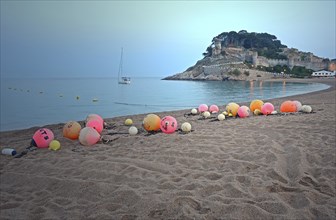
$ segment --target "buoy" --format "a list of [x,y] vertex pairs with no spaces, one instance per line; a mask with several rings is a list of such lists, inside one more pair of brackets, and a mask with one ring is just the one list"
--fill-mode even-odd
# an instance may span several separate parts
[[170,134],[175,132],[177,128],[178,125],[176,119],[174,117],[170,116],[166,116],[162,118],[160,122],[160,128],[163,133]]
[[285,101],[281,104],[280,109],[281,112],[296,112],[297,110],[296,104],[292,101],[288,100],[289,101]]
[[63,127],[63,136],[70,139],[74,140],[78,139],[81,128],[81,126],[78,122],[74,121],[68,121]]
[[264,103],[262,100],[259,100],[258,99],[251,101],[250,106],[250,108],[251,112],[253,112],[258,109],[260,112],[261,110],[261,108]]
[[95,129],[95,131],[96,129],[98,133],[101,134],[103,129],[103,123],[101,123],[101,121],[97,119],[93,119],[89,120],[86,124],[86,127],[91,127]]
[[191,109],[191,113],[194,115],[198,114],[197,113],[197,109],[196,108],[192,108],[194,109]]
[[102,124],[103,125],[104,125],[104,121],[102,117],[100,115],[96,114],[89,114],[86,118],[86,124],[89,120],[94,119],[95,119],[101,122]]
[[54,150],[55,151],[60,149],[61,147],[61,145],[59,141],[58,140],[54,140],[49,143],[49,148],[50,150]]
[[274,108],[273,104],[272,104],[268,102],[266,102],[262,107],[261,112],[264,114],[262,115],[267,115],[271,114],[274,110]]
[[32,140],[33,138],[33,144],[37,146],[35,147],[42,148],[47,148],[52,140],[54,139],[54,135],[52,131],[50,129],[44,128],[40,128],[42,129],[38,129],[34,134]]
[[160,117],[155,114],[148,114],[144,119],[142,124],[145,130],[148,131],[156,131],[160,130],[160,121],[161,121]]
[[202,114],[204,118],[209,118],[211,115],[209,111],[204,111],[206,112],[202,112],[204,113]]
[[308,105],[304,105],[302,106],[300,111],[306,113],[311,113],[312,111],[312,107]]
[[296,110],[297,112],[301,110],[302,105],[300,101],[294,100],[296,101],[293,101],[296,106]]
[[97,143],[100,139],[100,134],[94,128],[90,127],[83,127],[85,128],[81,129],[79,136],[79,142],[83,145],[87,146],[91,146]]
[[219,111],[219,107],[216,105],[211,105],[209,109],[210,113],[218,113]]
[[236,116],[238,112],[238,108],[241,107],[236,103],[233,102],[229,103],[226,107],[226,111],[230,114],[231,112],[232,116],[236,117],[234,116]]
[[253,112],[254,115],[261,115],[262,113],[260,109],[255,109]]
[[208,106],[205,104],[201,104],[200,106],[199,104],[198,110],[201,114],[202,113],[206,111],[208,111]]
[[240,106],[238,109],[237,113],[240,118],[244,118],[249,116],[250,111],[249,107],[245,106]]
[[132,119],[129,119],[129,118],[125,120],[124,124],[128,126],[132,125],[133,123]]
[[181,125],[181,129],[182,131],[188,133],[186,132],[190,132],[192,127],[190,123],[189,122],[185,122]]
[[128,131],[130,135],[136,135],[138,133],[138,129],[134,126],[131,126]]
[[221,121],[225,120],[225,115],[223,114],[219,114],[217,117],[219,121]]

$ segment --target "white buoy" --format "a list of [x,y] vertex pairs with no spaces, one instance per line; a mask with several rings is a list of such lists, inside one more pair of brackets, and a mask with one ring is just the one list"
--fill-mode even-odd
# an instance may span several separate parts
[[138,133],[138,129],[134,126],[131,126],[129,129],[129,134],[132,135],[136,135]]

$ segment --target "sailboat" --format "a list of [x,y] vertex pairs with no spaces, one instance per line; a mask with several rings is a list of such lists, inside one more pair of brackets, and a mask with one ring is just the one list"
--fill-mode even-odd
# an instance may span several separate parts
[[121,84],[129,84],[131,83],[131,79],[132,78],[123,76],[123,48],[121,48],[121,56],[119,68],[118,75],[118,83]]

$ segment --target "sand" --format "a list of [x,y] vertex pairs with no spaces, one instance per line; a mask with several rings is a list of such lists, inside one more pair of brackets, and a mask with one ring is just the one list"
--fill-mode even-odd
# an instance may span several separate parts
[[[313,107],[314,113],[308,114],[303,113],[267,116],[256,116],[218,121],[213,118],[202,120],[199,115],[194,116],[188,115],[190,110],[155,113],[161,117],[168,115],[175,116],[179,124],[191,122],[193,131],[187,134],[176,132],[170,135],[162,133],[149,134],[140,126],[145,115],[130,116],[139,130],[139,134],[134,136],[127,134],[128,127],[123,124],[126,117],[119,117],[105,120],[111,128],[104,130],[104,138],[111,140],[106,143],[101,142],[91,147],[81,146],[78,141],[73,141],[62,137],[63,124],[49,125],[44,127],[51,128],[62,145],[61,150],[37,149],[18,159],[7,155],[0,155],[0,191],[0,219],[336,219],[336,201],[335,197],[336,167],[335,124],[336,120],[335,97],[335,79],[314,79],[317,81],[331,85],[331,89],[308,94],[271,100],[277,111],[284,100],[298,100]],[[37,127],[27,129],[0,133],[0,148],[10,147],[22,152],[28,145]]]

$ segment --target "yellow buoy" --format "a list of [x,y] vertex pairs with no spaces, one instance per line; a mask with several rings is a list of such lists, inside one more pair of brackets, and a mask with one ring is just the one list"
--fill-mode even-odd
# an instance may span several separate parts
[[52,140],[49,144],[49,148],[50,150],[54,150],[55,151],[60,149],[61,147],[61,146],[60,142],[56,140]]
[[133,124],[133,123],[132,119],[129,118],[125,120],[125,125],[128,125],[129,126]]

